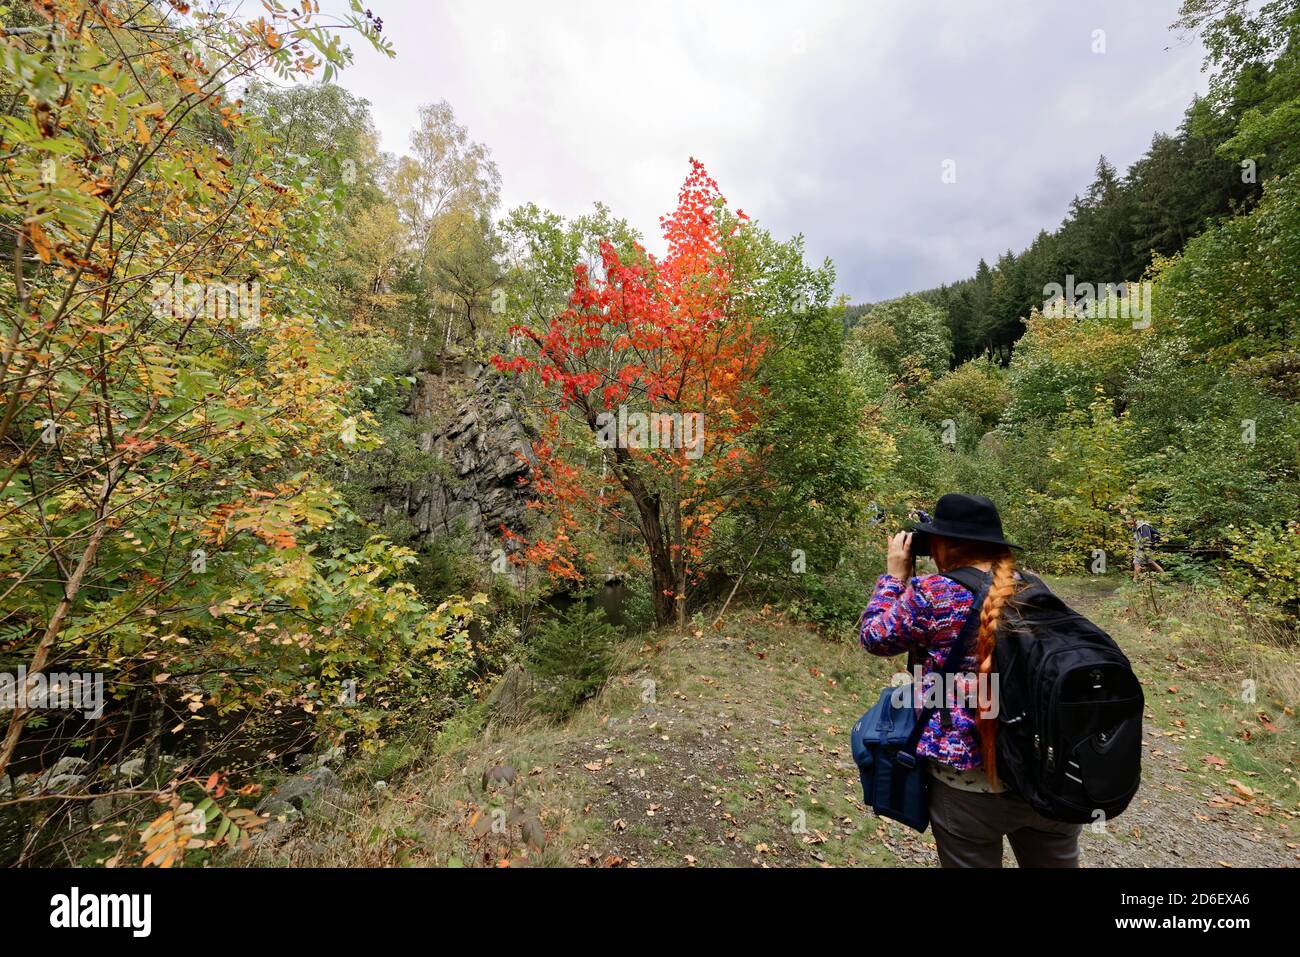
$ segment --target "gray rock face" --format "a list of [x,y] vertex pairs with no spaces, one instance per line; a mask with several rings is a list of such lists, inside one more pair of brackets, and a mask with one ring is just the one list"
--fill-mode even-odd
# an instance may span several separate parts
[[528,533],[528,490],[520,485],[534,460],[531,444],[537,436],[517,409],[523,397],[512,379],[472,360],[465,360],[458,367],[440,373],[418,372],[408,412],[430,427],[419,435],[422,449],[437,456],[446,466],[442,474],[432,474],[409,489],[406,508],[419,532],[441,539],[465,533],[475,554],[489,564],[497,548],[513,551],[510,543],[502,542],[501,527],[522,535]]

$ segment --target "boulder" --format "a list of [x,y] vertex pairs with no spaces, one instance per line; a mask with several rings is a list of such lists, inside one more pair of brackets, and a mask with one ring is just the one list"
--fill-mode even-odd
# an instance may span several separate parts
[[20,777],[16,783],[20,792],[31,793],[49,793],[56,794],[76,789],[86,778],[86,773],[92,767],[86,760],[75,757],[66,757],[61,759],[51,767],[36,775]]
[[342,792],[336,773],[327,767],[319,767],[303,774],[292,777],[283,781],[269,792],[256,807],[256,813],[283,820],[299,816],[307,804],[330,800]]
[[536,683],[534,678],[528,671],[518,664],[511,664],[494,687],[487,700],[487,706],[494,719],[505,724],[519,724],[531,716],[530,702],[536,692]]
[[112,769],[113,777],[129,784],[133,784],[144,778],[146,759],[142,756],[124,761]]
[[329,766],[336,766],[341,763],[345,755],[345,749],[341,746],[336,746],[319,753],[308,752],[295,756],[295,765],[299,768],[319,768]]

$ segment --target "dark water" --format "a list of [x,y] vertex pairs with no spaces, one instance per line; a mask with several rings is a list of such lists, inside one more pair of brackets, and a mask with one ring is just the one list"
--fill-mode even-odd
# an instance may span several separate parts
[[547,617],[562,615],[575,605],[581,603],[589,611],[602,610],[610,624],[622,627],[630,624],[627,606],[630,595],[629,589],[621,580],[604,585],[592,594],[580,597],[569,593],[559,593],[546,598],[542,603]]
[[[634,602],[635,595],[621,579],[606,584],[591,594],[583,596],[569,593],[557,593],[541,601],[546,616],[566,613],[575,603],[582,602],[588,610],[602,610],[611,624],[632,630],[655,627],[653,619],[639,620],[636,613],[649,614],[649,608],[636,608]],[[732,576],[719,572],[710,572],[691,589],[687,612],[691,615],[704,608],[721,603],[730,592],[735,581]]]

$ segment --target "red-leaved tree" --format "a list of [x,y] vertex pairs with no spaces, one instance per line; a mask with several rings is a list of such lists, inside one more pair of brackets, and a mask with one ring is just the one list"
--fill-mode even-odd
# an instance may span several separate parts
[[744,441],[759,412],[755,375],[765,347],[737,289],[732,239],[747,226],[743,212],[729,213],[716,183],[694,158],[674,211],[660,220],[668,250],[661,260],[638,249],[626,262],[609,242],[602,243],[600,275],[578,265],[567,308],[542,325],[512,327],[525,344],[522,354],[493,357],[498,369],[533,375],[554,395],[556,408],[577,420],[602,448],[605,468],[585,481],[576,480],[581,459],[572,436],[554,416],[537,446],[532,482],[539,505],[552,516],[548,539],[529,542],[522,555],[561,576],[581,576],[570,550],[579,515],[587,507],[608,512],[620,507],[602,477],[608,473],[630,500],[632,517],[646,545],[657,623],[684,622],[687,594],[714,521],[746,496],[753,459]]

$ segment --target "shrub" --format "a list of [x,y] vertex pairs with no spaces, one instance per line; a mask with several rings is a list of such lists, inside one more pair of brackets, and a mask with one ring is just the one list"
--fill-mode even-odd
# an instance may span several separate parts
[[1292,521],[1283,526],[1268,527],[1252,524],[1246,528],[1231,528],[1228,533],[1232,544],[1231,560],[1225,572],[1225,580],[1234,593],[1246,598],[1259,599],[1288,613],[1293,621],[1300,612],[1300,522]]
[[1098,389],[1096,398],[1087,409],[1071,409],[1064,425],[1056,432],[1048,457],[1054,469],[1043,491],[1029,490],[1024,503],[1045,533],[1036,550],[1044,570],[1065,573],[1085,570],[1103,551],[1111,563],[1115,557],[1131,551],[1131,536],[1125,516],[1139,509],[1135,483],[1138,477],[1129,450],[1135,431],[1127,415],[1112,416],[1109,402]]
[[802,578],[800,591],[791,604],[791,612],[798,618],[821,626],[834,628],[855,621],[867,603],[875,579],[870,575],[847,572],[842,568],[825,575],[809,574]]
[[408,577],[421,595],[426,600],[438,600],[450,593],[469,591],[474,584],[478,566],[466,540],[462,537],[452,538],[431,538],[423,541],[417,555],[417,560]]
[[613,672],[615,645],[622,631],[611,625],[601,610],[588,611],[580,602],[569,608],[561,617],[549,619],[541,625],[529,649],[529,664],[544,690],[534,698],[533,705],[538,711],[558,720],[567,717],[583,702],[592,697],[600,690]]

